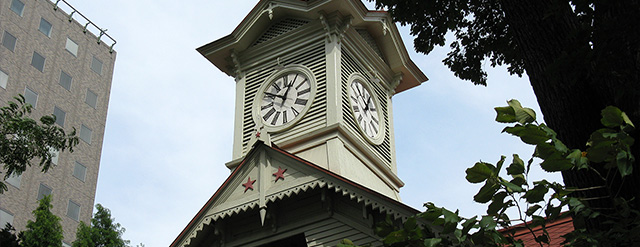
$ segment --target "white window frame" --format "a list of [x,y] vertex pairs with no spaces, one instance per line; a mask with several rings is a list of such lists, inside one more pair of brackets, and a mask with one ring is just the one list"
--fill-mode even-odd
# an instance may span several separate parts
[[66,43],[65,45],[65,49],[69,52],[76,57],[77,57],[78,49],[79,47],[77,43],[71,39],[67,37]]
[[1,223],[0,229],[4,229],[7,223],[13,225],[14,215],[7,211],[1,208],[0,209],[0,225]]
[[21,182],[21,178],[22,174],[18,175],[17,176],[14,172],[13,174],[8,177],[10,178],[5,179],[5,183],[6,182],[11,185],[17,188],[20,188]]
[[8,82],[9,77],[8,73],[4,72],[1,68],[0,71],[0,87],[4,89],[6,89]]

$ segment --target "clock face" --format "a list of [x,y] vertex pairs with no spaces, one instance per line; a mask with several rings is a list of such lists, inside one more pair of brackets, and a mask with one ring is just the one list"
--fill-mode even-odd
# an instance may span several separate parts
[[300,72],[292,71],[277,76],[269,82],[261,96],[259,115],[263,122],[267,126],[282,126],[299,119],[307,106],[311,104],[312,84],[307,76]]
[[377,105],[369,89],[365,86],[361,80],[356,79],[351,82],[350,89],[350,102],[353,113],[357,123],[364,135],[371,139],[375,139],[379,136],[380,130],[380,119]]

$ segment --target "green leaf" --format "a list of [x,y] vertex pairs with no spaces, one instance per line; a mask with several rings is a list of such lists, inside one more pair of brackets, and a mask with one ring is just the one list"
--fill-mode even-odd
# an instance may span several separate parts
[[429,238],[424,240],[424,246],[427,247],[432,247],[436,246],[442,242],[442,239],[440,238]]
[[498,161],[495,169],[493,170],[494,174],[496,174],[497,175],[501,169],[503,165],[506,158],[504,155],[501,155],[501,157],[499,161]]
[[623,113],[621,114],[623,119],[623,122],[635,128],[635,127],[632,122],[629,118],[625,112],[621,112]]
[[498,185],[493,182],[487,181],[483,187],[480,190],[474,197],[474,201],[481,203],[485,203],[491,200],[494,194],[498,191],[499,187]]
[[515,120],[521,124],[524,124],[533,122],[536,120],[536,116],[535,111],[534,111],[530,108],[526,108],[522,107],[519,101],[514,99],[513,99],[509,101],[508,100],[509,107],[510,105],[513,109],[515,113]]
[[403,226],[405,231],[409,232],[415,229],[417,225],[416,223],[416,219],[412,217],[409,217],[405,222]]
[[505,107],[496,107],[494,108],[497,114],[495,121],[502,123],[511,123],[516,122],[516,117],[515,112],[513,108],[509,106]]
[[601,111],[602,118],[601,119],[601,123],[605,126],[610,128],[617,127],[618,127],[625,121],[622,115],[622,111],[618,108],[613,106],[607,106],[606,108]]
[[579,169],[583,169],[588,168],[588,160],[585,155],[582,151],[578,149],[574,149],[566,158],[570,160],[572,164],[578,168]]
[[631,174],[633,171],[633,161],[630,161],[629,156],[632,154],[629,154],[625,151],[619,151],[616,157],[616,164],[621,176],[624,177]]
[[529,216],[533,215],[536,211],[542,208],[540,205],[536,204],[528,208],[526,212],[524,213]]
[[507,168],[507,173],[508,175],[512,175],[523,174],[525,170],[524,162],[522,159],[521,160],[517,154],[513,154],[513,160],[510,166],[508,167]]
[[465,235],[467,235],[470,230],[474,227],[477,220],[476,221],[477,216],[475,216],[471,218],[466,220],[463,224],[462,222],[462,233]]
[[499,211],[505,207],[504,199],[507,195],[507,193],[505,192],[500,192],[495,194],[492,200],[492,203],[488,206],[487,210],[487,214],[490,215],[494,215],[498,214]]
[[383,242],[388,245],[390,245],[396,243],[405,241],[406,237],[406,233],[402,230],[400,230],[392,232],[385,237]]
[[477,162],[473,167],[466,169],[466,179],[471,183],[479,183],[484,181],[489,178],[493,175],[493,165],[489,166],[490,164],[483,162]]
[[540,226],[545,224],[546,223],[546,219],[543,217],[535,215],[532,215],[532,222],[531,227]]
[[500,179],[500,183],[505,186],[508,190],[508,191],[513,192],[522,192],[523,190],[523,188],[522,187],[515,184],[509,182],[501,178]]
[[573,164],[566,158],[562,156],[559,152],[555,152],[548,157],[540,164],[543,169],[544,170],[548,172],[553,172],[564,171],[572,168]]
[[509,182],[520,186],[523,186],[526,182],[525,178],[523,174],[518,174],[520,175],[515,175],[511,176],[514,178]]
[[544,199],[545,194],[548,192],[548,188],[542,184],[537,184],[534,188],[527,191],[523,197],[526,198],[527,202],[532,203],[543,201]]
[[550,139],[550,138],[545,131],[541,130],[540,127],[532,124],[528,124],[524,126],[524,130],[520,131],[518,134],[522,141],[528,144],[536,145],[539,144],[544,143]]
[[455,213],[449,210],[443,208],[443,210],[442,210],[445,221],[451,223],[456,223],[461,220],[460,219],[456,211]]
[[482,229],[489,230],[494,230],[497,225],[497,223],[493,218],[492,216],[483,216],[479,224]]

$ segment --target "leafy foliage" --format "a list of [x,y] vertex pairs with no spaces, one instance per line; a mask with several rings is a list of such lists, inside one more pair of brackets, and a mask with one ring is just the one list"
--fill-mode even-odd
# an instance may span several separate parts
[[96,204],[97,211],[94,215],[91,221],[91,226],[87,226],[84,222],[80,222],[76,235],[76,241],[73,242],[73,247],[128,247],[129,241],[122,239],[122,235],[125,231],[119,223],[115,223],[113,218],[111,218],[111,213],[109,209],[105,208],[100,204]]
[[15,228],[10,224],[8,222],[4,228],[0,230],[0,246],[7,247],[19,247],[19,243],[18,238],[15,233]]
[[62,247],[63,231],[60,218],[51,212],[52,205],[51,204],[51,195],[46,196],[40,200],[39,205],[33,212],[35,217],[35,221],[28,220],[26,228],[28,228],[20,234],[21,247],[40,247],[44,246],[53,247]]
[[[55,125],[55,115],[42,116],[39,123],[28,117],[32,110],[32,106],[25,102],[24,96],[20,95],[14,99],[18,102],[9,101],[7,106],[0,108],[0,163],[4,164],[4,168],[6,172],[4,179],[8,178],[12,175],[21,175],[31,163],[31,159],[38,158],[42,172],[48,171],[53,165],[52,161],[53,155],[52,150],[63,151],[68,150],[73,153],[73,147],[79,143],[75,128],[70,134],[66,134],[63,129]],[[0,179],[0,194],[7,190],[6,185]]]
[[[601,111],[602,122],[605,127],[594,132],[588,142],[588,148],[584,151],[577,149],[570,149],[559,140],[555,132],[544,124],[537,124],[533,110],[522,107],[518,101],[510,100],[507,107],[496,107],[496,121],[514,125],[504,128],[503,132],[519,137],[523,142],[536,147],[532,158],[526,163],[516,154],[512,155],[511,163],[505,168],[506,157],[502,156],[496,165],[485,162],[478,162],[466,170],[466,179],[471,183],[484,183],[474,198],[475,202],[487,204],[487,214],[467,219],[459,216],[458,212],[438,207],[431,203],[425,203],[426,211],[410,218],[400,227],[389,219],[377,225],[376,232],[383,237],[385,246],[523,246],[523,242],[510,235],[499,232],[498,228],[508,228],[513,222],[522,223],[538,243],[542,246],[549,243],[550,237],[546,229],[546,223],[560,217],[562,208],[569,206],[572,214],[592,219],[603,215],[588,205],[589,198],[580,198],[572,196],[573,192],[593,188],[569,188],[561,184],[544,180],[529,182],[528,175],[534,162],[540,160],[540,167],[547,172],[559,172],[569,170],[592,170],[604,162],[608,172],[617,173],[624,179],[633,171],[634,158],[630,151],[634,141],[630,133],[634,131],[634,126],[625,113],[614,107],[608,107]],[[585,228],[578,225],[574,231],[564,236],[566,245],[625,246],[640,242],[640,212],[634,209],[621,197],[615,197],[616,209],[606,216],[604,230],[587,232]],[[506,212],[510,208],[517,208],[518,215],[517,219],[510,219]],[[542,233],[536,235],[532,228],[542,226]],[[502,170],[506,170],[508,178],[499,175]],[[342,246],[355,246],[344,241]]]

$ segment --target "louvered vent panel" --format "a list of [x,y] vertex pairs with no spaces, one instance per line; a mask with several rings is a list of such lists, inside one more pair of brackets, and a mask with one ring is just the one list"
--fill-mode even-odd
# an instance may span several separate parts
[[[360,73],[362,75],[370,82],[371,79],[362,65],[350,55],[347,50],[343,50],[342,55],[342,70],[341,74],[342,94],[342,109],[345,114],[343,114],[343,118],[347,126],[362,139],[362,141],[366,143],[366,141],[360,133],[359,129],[351,111],[348,96],[348,82],[349,76],[356,72]],[[376,83],[371,83],[368,85],[373,85],[374,91],[380,105],[381,111],[383,115],[385,131],[384,132],[384,141],[379,145],[371,145],[374,152],[390,166],[392,161],[391,154],[390,139],[389,135],[390,131],[389,129],[388,102],[385,95],[386,95],[384,88],[380,85]]]
[[379,57],[384,59],[384,58],[381,51],[378,46],[375,40],[370,34],[367,30],[363,29],[356,29],[356,30],[365,41],[376,53]]
[[[272,142],[278,144],[280,140],[324,127],[326,124],[326,82],[325,47],[322,39],[318,42],[297,51],[298,53],[285,60],[287,65],[292,64],[304,65],[315,75],[317,91],[314,100],[309,110],[302,119],[291,128],[285,131],[278,133],[273,133],[271,137]],[[244,103],[243,146],[243,153],[248,152],[250,147],[248,145],[252,135],[255,130],[255,124],[252,117],[252,105],[257,92],[261,86],[265,81],[274,71],[274,67],[269,67],[264,69],[252,72],[247,75],[247,84],[245,90],[246,95]]]
[[291,31],[292,31],[310,22],[306,20],[295,19],[291,18],[288,18],[270,26],[251,46],[254,46],[267,41]]

